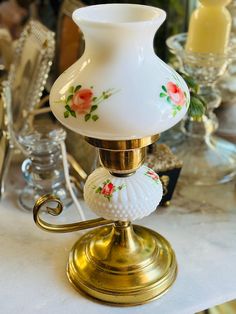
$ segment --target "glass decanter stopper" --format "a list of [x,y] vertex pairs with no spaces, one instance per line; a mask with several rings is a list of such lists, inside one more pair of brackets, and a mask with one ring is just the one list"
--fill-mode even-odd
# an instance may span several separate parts
[[28,158],[22,163],[22,171],[24,178],[27,183],[26,187],[21,192],[19,196],[19,204],[25,209],[31,211],[35,202],[41,195],[50,193],[55,195],[61,199],[66,206],[69,206],[72,202],[69,192],[66,187],[60,143],[66,139],[66,132],[60,128],[54,129],[45,127],[43,127],[25,135],[19,135],[19,141],[20,143],[28,153]]

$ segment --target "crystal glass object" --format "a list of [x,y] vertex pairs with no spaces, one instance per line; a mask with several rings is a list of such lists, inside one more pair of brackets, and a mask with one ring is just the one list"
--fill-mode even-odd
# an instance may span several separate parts
[[183,167],[181,177],[188,183],[193,183],[199,185],[210,185],[222,183],[232,180],[236,173],[236,150],[235,145],[214,135],[218,125],[217,117],[214,113],[214,109],[220,105],[221,101],[221,95],[215,86],[216,81],[223,75],[234,54],[234,48],[230,46],[225,54],[189,53],[185,49],[187,34],[179,34],[168,38],[167,44],[171,52],[176,55],[179,62],[179,66],[180,70],[186,73],[194,79],[199,85],[199,94],[207,102],[207,110],[205,115],[198,121],[194,120],[190,118],[186,118],[182,123],[182,137],[179,136],[178,141],[173,146],[174,151],[183,162]]
[[27,125],[25,121],[26,116],[33,110],[37,108],[39,102],[42,95],[51,66],[54,55],[55,44],[54,33],[52,32],[39,22],[32,20],[25,27],[17,43],[12,65],[9,72],[9,82],[12,95],[11,104],[9,111],[9,117],[12,122],[10,126],[12,130],[17,136]]
[[165,12],[157,8],[140,5],[126,4],[107,4],[86,7],[76,10],[73,14],[73,18],[85,35],[85,50],[82,57],[57,79],[51,90],[50,103],[52,111],[58,120],[68,128],[84,136],[87,142],[99,149],[99,156],[102,166],[89,175],[84,188],[85,203],[101,218],[64,225],[51,225],[40,219],[40,208],[53,200],[58,204],[56,208],[50,208],[49,214],[59,215],[62,211],[62,204],[52,196],[43,196],[36,203],[34,209],[34,220],[40,227],[52,232],[66,232],[101,226],[87,233],[78,240],[70,254],[67,270],[67,274],[71,283],[80,290],[97,299],[115,305],[137,305],[150,301],[164,294],[174,282],[177,272],[177,265],[175,255],[169,243],[160,235],[145,227],[132,225],[132,222],[152,213],[162,198],[162,186],[158,176],[154,171],[144,166],[146,147],[155,142],[159,137],[158,133],[170,128],[181,120],[187,111],[189,103],[189,91],[182,77],[155,55],[153,47],[153,39],[156,32],[165,19]]
[[[218,85],[218,86],[221,91],[223,97],[223,101],[232,104],[234,104],[236,100],[236,58],[234,58],[230,64],[224,76],[219,80]],[[236,46],[236,0],[233,0],[228,6],[227,8],[229,11],[231,15],[232,19],[232,25],[231,29],[230,38],[231,42]]]
[[68,191],[65,184],[65,180],[62,160],[60,142],[65,140],[66,134],[63,129],[53,129],[45,127],[37,131],[33,131],[26,135],[19,135],[19,143],[28,151],[28,158],[22,163],[22,172],[27,185],[21,192],[19,196],[19,204],[26,210],[32,211],[33,206],[35,202],[41,195],[50,193],[58,196],[64,202],[65,206],[69,206],[72,202]]

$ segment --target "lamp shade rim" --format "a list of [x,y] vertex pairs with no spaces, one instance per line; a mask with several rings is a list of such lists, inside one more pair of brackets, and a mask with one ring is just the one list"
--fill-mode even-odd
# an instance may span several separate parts
[[155,24],[158,26],[162,24],[166,18],[166,12],[162,9],[151,6],[141,5],[137,4],[113,3],[111,4],[102,4],[79,8],[73,12],[72,17],[75,23],[81,26],[85,25],[89,25],[93,26],[97,24],[97,25],[102,26],[113,26],[120,27],[125,26],[125,27],[134,25],[135,27],[139,26],[137,25],[144,26],[144,24]]

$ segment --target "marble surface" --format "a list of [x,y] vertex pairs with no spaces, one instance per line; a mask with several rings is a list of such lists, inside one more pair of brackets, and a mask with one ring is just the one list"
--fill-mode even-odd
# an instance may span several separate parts
[[[176,314],[190,314],[236,298],[236,218],[235,183],[209,188],[196,188],[180,185],[176,191],[174,200],[169,208],[161,208],[150,216],[140,221],[140,223],[159,232],[169,240],[176,252],[179,268],[177,280],[169,292],[161,298],[148,304],[129,308],[112,307],[100,304],[87,299],[76,292],[69,283],[66,276],[65,270],[69,252],[74,243],[80,235],[80,232],[69,234],[51,234],[38,229],[34,224],[31,213],[21,211],[17,203],[17,189],[15,179],[11,177],[5,197],[0,204],[0,312],[5,314],[21,312],[25,314],[72,313],[101,314],[130,314],[147,313]],[[78,219],[78,214],[72,206],[59,218],[52,218],[64,222],[70,222]],[[84,206],[87,219],[95,216]]]

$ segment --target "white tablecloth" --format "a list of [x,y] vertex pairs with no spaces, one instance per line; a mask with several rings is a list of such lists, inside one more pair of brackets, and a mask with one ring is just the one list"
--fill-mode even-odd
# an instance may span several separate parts
[[[171,207],[161,209],[138,223],[140,223],[157,231],[166,237],[171,243],[176,253],[179,267],[178,277],[174,285],[167,294],[157,300],[145,305],[127,308],[112,307],[100,304],[87,299],[74,290],[67,280],[65,269],[70,249],[79,236],[79,233],[65,234],[51,234],[38,229],[33,222],[32,213],[20,211],[17,202],[16,191],[12,181],[12,187],[0,204],[0,314],[16,313],[33,314],[31,313],[60,314],[82,313],[91,314],[124,314],[149,313],[172,314],[190,314],[236,298],[236,212],[234,183],[212,188],[194,188],[179,186]],[[69,222],[79,219],[76,210],[72,207],[63,214],[59,222]],[[84,207],[88,218],[94,217],[92,213]]]

